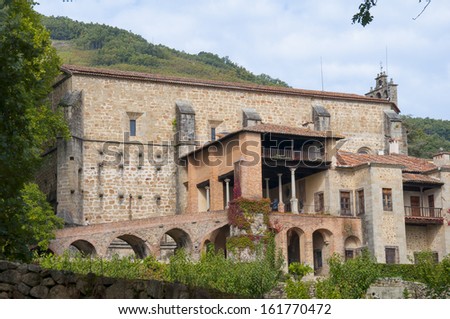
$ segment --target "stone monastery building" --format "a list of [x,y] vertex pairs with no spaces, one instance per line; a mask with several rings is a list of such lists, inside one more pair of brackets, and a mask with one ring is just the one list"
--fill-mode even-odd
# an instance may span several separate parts
[[66,65],[51,97],[54,106],[62,106],[70,127],[71,139],[58,141],[57,146],[45,154],[47,164],[38,177],[38,181],[66,225],[51,244],[51,250],[58,254],[70,248],[105,257],[115,253],[123,254],[131,250],[139,257],[153,255],[162,261],[181,246],[197,257],[211,243],[218,249],[226,249],[226,241],[234,232],[228,221],[227,210],[238,187],[242,197],[250,199],[268,198],[271,203],[270,223],[278,230],[275,239],[287,263],[298,261],[313,266],[317,274],[327,271],[327,258],[335,252],[352,259],[364,246],[368,248],[380,263],[411,263],[418,251],[431,250],[439,260],[450,253],[450,153],[442,152],[430,160],[408,157],[406,134],[397,107],[397,86],[383,73],[378,74],[375,87],[364,96],[360,95],[178,78]]

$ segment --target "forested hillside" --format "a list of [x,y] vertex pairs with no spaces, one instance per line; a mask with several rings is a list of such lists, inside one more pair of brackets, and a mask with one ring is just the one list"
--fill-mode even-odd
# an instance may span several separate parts
[[419,157],[430,158],[441,150],[450,151],[450,121],[446,120],[439,120],[427,118],[416,118],[409,116],[403,116],[403,121],[408,133],[408,147],[409,155]]
[[64,63],[91,66],[98,66],[123,70],[138,71],[167,75],[234,82],[249,82],[264,85],[289,86],[284,82],[265,74],[255,75],[244,68],[231,61],[228,57],[220,57],[215,54],[207,52],[201,52],[197,54],[190,54],[169,48],[163,45],[155,45],[149,42],[142,37],[125,30],[105,25],[78,22],[65,17],[48,17],[42,16],[42,22],[49,31],[54,44]]

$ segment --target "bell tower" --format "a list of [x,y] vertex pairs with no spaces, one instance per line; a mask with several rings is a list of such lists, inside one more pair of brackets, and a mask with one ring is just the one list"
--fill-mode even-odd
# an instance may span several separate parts
[[371,87],[370,91],[364,95],[370,97],[384,99],[392,102],[398,105],[397,90],[397,84],[394,84],[392,77],[389,81],[387,75],[381,68],[381,72],[375,77],[376,83],[375,88]]

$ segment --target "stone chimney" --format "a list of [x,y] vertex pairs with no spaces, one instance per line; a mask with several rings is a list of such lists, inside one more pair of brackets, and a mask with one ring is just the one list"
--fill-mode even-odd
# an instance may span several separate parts
[[446,152],[442,151],[434,155],[433,156],[433,160],[434,164],[440,167],[443,166],[450,166],[450,152]]
[[395,154],[399,154],[400,152],[399,141],[394,139],[390,139],[392,140],[389,140],[389,155]]

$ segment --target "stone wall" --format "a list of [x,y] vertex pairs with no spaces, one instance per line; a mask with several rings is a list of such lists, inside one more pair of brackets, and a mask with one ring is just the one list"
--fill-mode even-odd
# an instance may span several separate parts
[[367,291],[366,296],[367,299],[427,299],[426,289],[426,285],[421,283],[404,281],[399,278],[383,278],[378,280],[371,285]]
[[234,297],[215,291],[210,291],[202,289],[190,289],[182,284],[164,282],[153,280],[129,280],[113,278],[101,277],[92,274],[84,275],[80,275],[65,271],[43,269],[36,265],[30,264],[21,264],[4,261],[0,261],[0,299],[77,299],[90,298],[104,299],[188,299],[200,298],[204,299],[215,298],[230,298]]

